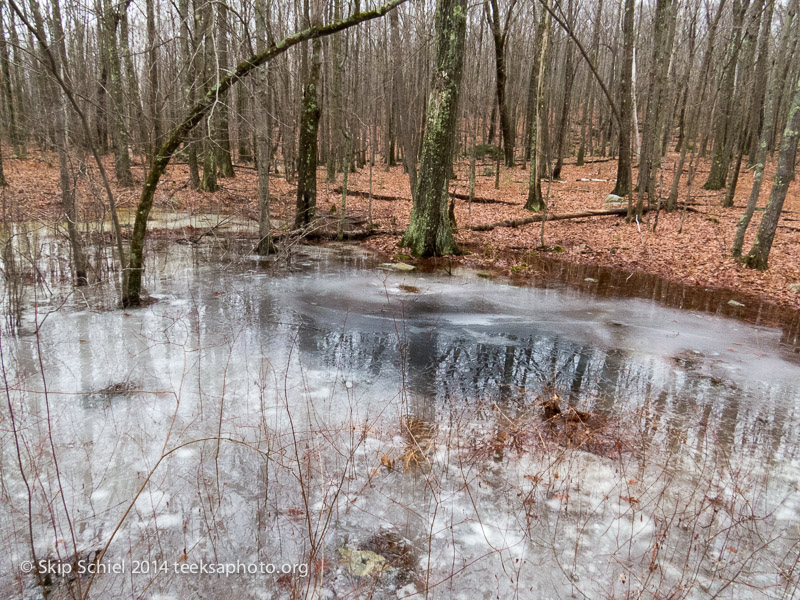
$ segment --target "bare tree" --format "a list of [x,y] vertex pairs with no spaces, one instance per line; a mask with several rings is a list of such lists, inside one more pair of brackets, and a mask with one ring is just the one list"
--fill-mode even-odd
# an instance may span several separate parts
[[536,67],[535,75],[536,91],[534,106],[534,113],[530,129],[531,159],[529,174],[528,196],[525,207],[527,210],[538,211],[544,210],[545,206],[541,188],[541,180],[543,156],[541,131],[545,117],[544,107],[545,77],[552,17],[550,11],[542,10],[536,32],[537,38],[537,55],[534,63]]
[[497,105],[499,109],[500,121],[500,126],[503,138],[504,155],[505,165],[509,167],[514,167],[515,126],[509,111],[507,96],[506,44],[515,6],[517,0],[511,0],[506,10],[505,19],[502,18],[498,0],[486,0],[484,4],[486,18],[491,30],[494,43]]
[[[572,90],[575,76],[574,57],[574,51],[572,45],[568,39],[565,40],[566,48],[564,62],[564,79],[562,104],[556,133],[555,164],[552,175],[553,179],[560,179],[564,155],[564,145],[566,140],[572,95]],[[569,0],[565,19],[570,31],[574,31],[575,22],[577,17],[577,11],[573,0]]]
[[129,187],[133,185],[133,179],[130,168],[129,145],[128,132],[124,117],[124,108],[125,104],[122,74],[117,31],[120,19],[119,6],[113,4],[111,0],[103,0],[103,9],[102,18],[104,38],[105,60],[109,76],[109,87],[112,104],[111,116],[113,124],[112,129],[112,136],[115,159],[115,174],[119,185]]
[[[620,77],[619,144],[619,153],[616,183],[612,193],[621,197],[628,195],[632,191],[631,154],[631,125],[633,113],[632,102],[633,65],[634,55],[634,0],[625,0],[622,32],[624,48],[623,64]],[[629,196],[629,212],[632,206],[631,198]]]
[[[62,92],[54,81],[47,79],[47,96],[50,100],[50,109],[53,119],[55,142],[58,156],[61,196],[61,206],[66,222],[72,257],[75,284],[80,287],[88,283],[87,269],[88,265],[84,252],[82,239],[78,229],[78,220],[72,176],[69,164],[66,123],[66,105]],[[50,40],[63,40],[63,32],[59,0],[52,0],[50,17],[51,31]],[[44,20],[37,3],[31,2],[31,10],[36,28],[44,38],[45,34]],[[63,55],[58,52],[53,54],[54,66],[57,70],[56,74],[63,77],[61,72]],[[40,43],[41,61],[46,64],[48,60],[46,46]]]
[[[184,84],[185,88],[185,101],[190,105],[195,104],[197,89],[197,68],[196,45],[193,41],[195,39],[192,24],[196,22],[194,12],[190,10],[190,0],[179,0],[179,16],[181,24],[180,35],[180,42],[181,56],[185,66]],[[197,150],[197,146],[190,137],[186,151],[189,170],[189,182],[192,189],[200,189],[200,179]]]
[[742,42],[743,26],[750,0],[734,0],[733,9],[733,29],[728,45],[721,87],[719,91],[719,100],[720,104],[714,127],[714,151],[711,167],[708,178],[704,185],[705,189],[714,190],[723,189],[727,179],[727,173],[731,158],[733,133],[734,129],[733,112],[735,107],[734,102],[735,78]]
[[[271,234],[270,207],[270,169],[272,157],[272,139],[273,121],[270,107],[271,93],[270,78],[271,71],[268,63],[255,78],[255,100],[256,156],[256,164],[258,176],[259,224],[259,241],[256,249],[259,254],[266,255],[275,250]],[[270,20],[270,2],[266,0],[258,0],[255,9],[256,35],[256,52],[263,52],[273,40],[266,25]]]
[[660,144],[663,119],[663,102],[667,84],[667,79],[676,16],[672,0],[658,0],[655,13],[653,43],[652,69],[649,87],[648,100],[639,166],[638,187],[639,191],[635,214],[641,219],[643,211],[643,200],[646,192],[649,204],[655,196],[655,187],[656,175],[660,167],[661,148]]

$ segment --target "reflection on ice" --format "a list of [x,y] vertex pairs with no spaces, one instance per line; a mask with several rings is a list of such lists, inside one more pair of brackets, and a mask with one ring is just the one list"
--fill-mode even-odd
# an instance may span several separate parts
[[[688,597],[783,598],[796,593],[800,484],[798,367],[785,358],[778,331],[708,315],[665,308],[643,300],[612,300],[560,290],[515,287],[474,277],[379,271],[367,253],[307,248],[287,273],[272,273],[265,264],[221,262],[204,249],[174,248],[147,267],[149,292],[158,301],[138,311],[100,310],[77,300],[48,315],[38,335],[1,338],[8,399],[0,410],[2,482],[0,494],[0,587],[32,598],[35,579],[20,572],[20,562],[35,555],[64,564],[90,556],[108,563],[153,561],[170,565],[168,571],[41,579],[58,598],[71,591],[97,598],[380,597]],[[238,561],[246,563],[307,564],[310,574],[175,575],[172,564]],[[556,402],[546,415],[542,401]]]

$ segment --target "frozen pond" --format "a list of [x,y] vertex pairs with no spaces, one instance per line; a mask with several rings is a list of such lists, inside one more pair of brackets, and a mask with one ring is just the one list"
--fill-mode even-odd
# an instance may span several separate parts
[[[171,246],[148,264],[146,287],[157,302],[138,310],[102,310],[102,296],[38,300],[23,313],[22,335],[2,337],[5,396],[0,413],[0,595],[30,599],[42,594],[33,575],[22,573],[33,555],[53,572],[41,578],[53,597],[162,598],[788,598],[797,597],[800,529],[800,368],[793,350],[782,343],[780,330],[635,299],[602,298],[574,290],[519,287],[466,274],[424,274],[383,269],[371,255],[346,247],[299,249],[287,270],[277,271],[253,258],[223,259],[209,247]],[[107,572],[75,577],[79,564]]]

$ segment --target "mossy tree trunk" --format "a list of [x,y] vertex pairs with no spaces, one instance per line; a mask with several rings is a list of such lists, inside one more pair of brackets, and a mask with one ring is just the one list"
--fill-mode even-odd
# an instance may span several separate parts
[[769,200],[758,230],[755,241],[748,255],[743,261],[747,267],[763,270],[767,268],[769,255],[788,188],[794,177],[794,167],[800,132],[800,79],[795,85],[795,91],[789,110],[785,129],[783,135],[775,178]]
[[545,115],[545,78],[550,31],[552,17],[549,11],[542,10],[536,34],[537,44],[537,56],[534,62],[535,66],[535,93],[534,110],[530,128],[530,163],[528,196],[525,207],[528,210],[539,212],[545,208],[540,179],[543,148],[541,132]]
[[438,0],[435,15],[436,55],[436,65],[427,107],[425,134],[422,145],[422,152],[417,191],[413,205],[410,224],[403,237],[401,245],[410,248],[412,254],[419,257],[440,256],[457,252],[448,212],[448,183],[451,170],[463,62],[466,27],[466,0]]
[[319,91],[318,91],[321,62],[322,42],[316,38],[312,43],[311,63],[303,91],[297,165],[297,193],[295,223],[295,227],[299,228],[307,225],[313,220],[316,208],[316,199],[318,143],[318,132],[320,116]]

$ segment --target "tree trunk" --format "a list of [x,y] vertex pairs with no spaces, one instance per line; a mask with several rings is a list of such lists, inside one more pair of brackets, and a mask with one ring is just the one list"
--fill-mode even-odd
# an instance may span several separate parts
[[292,82],[286,60],[283,60],[283,68],[279,68],[281,85],[279,87],[279,93],[282,98],[281,105],[285,107],[283,117],[278,121],[279,137],[282,141],[281,148],[284,166],[284,176],[287,182],[293,182],[296,173],[297,163],[297,134],[294,125],[294,111],[289,108],[295,103],[294,95],[292,91]]
[[[334,34],[329,40],[331,63],[331,101],[327,112],[330,118],[331,125],[330,130],[330,151],[327,158],[327,171],[328,181],[334,182],[336,172],[343,170],[343,162],[346,158],[344,151],[344,142],[346,131],[343,94],[344,90],[344,47],[342,34]],[[333,0],[333,21],[340,20],[342,12],[342,0]],[[326,148],[325,143],[321,147]]]
[[649,204],[655,199],[655,179],[660,166],[661,149],[660,147],[663,104],[672,49],[672,33],[676,14],[672,0],[658,0],[655,15],[651,81],[650,81],[643,139],[639,165],[639,176],[638,180],[639,192],[635,214],[641,219],[643,212],[643,200],[646,192]]
[[619,137],[619,154],[617,170],[616,184],[612,193],[622,197],[628,195],[631,191],[632,180],[631,165],[631,138],[633,55],[634,43],[634,0],[625,0],[624,7],[623,28],[622,32],[624,46],[623,65],[621,70],[619,114],[620,118]]
[[[580,143],[576,162],[578,166],[582,166],[584,162],[587,145],[587,134],[588,136],[588,146],[591,154],[594,108],[594,86],[591,72],[587,70],[584,90],[586,90],[586,97],[583,108]],[[592,45],[591,50],[591,60],[596,66],[599,49],[600,29],[602,20],[603,6],[603,0],[598,0],[593,29]]]
[[536,97],[530,135],[531,139],[528,198],[526,202],[525,209],[538,212],[544,210],[545,206],[540,179],[543,148],[541,131],[546,114],[544,110],[545,79],[549,40],[550,35],[551,15],[548,10],[542,10],[536,34],[537,40],[537,55],[534,63],[536,67]]
[[[538,65],[535,59],[530,62],[529,86],[527,91],[526,114],[525,137],[523,141],[525,150],[524,157],[526,161],[531,159],[531,141],[532,129],[534,125],[536,100],[537,96]],[[535,39],[535,43],[538,47],[539,42],[538,35]]]
[[0,187],[6,187],[8,184],[4,173],[2,153],[2,148],[0,144]]
[[[257,151],[256,164],[258,176],[259,220],[259,242],[256,248],[257,254],[266,255],[272,253],[275,249],[271,235],[269,179],[272,154],[272,138],[273,122],[269,104],[271,86],[269,65],[265,65],[264,72],[258,73],[255,79],[254,112]],[[265,0],[258,0],[255,9],[256,35],[256,48],[258,52],[262,52],[273,42],[272,37],[268,32],[267,24],[270,20],[269,3]],[[241,95],[245,93],[240,90]]]
[[96,29],[97,49],[99,57],[99,65],[100,71],[97,79],[95,107],[94,126],[98,143],[98,148],[101,154],[106,154],[108,150],[108,122],[107,99],[108,70],[107,51],[105,45],[104,21],[101,17],[103,13],[102,0],[95,0],[95,11],[98,16]]
[[495,95],[495,101],[492,102],[492,108],[489,121],[488,129],[488,133],[485,139],[485,144],[494,145],[494,141],[496,136],[497,106],[496,99]]
[[[572,89],[575,75],[574,64],[574,53],[572,44],[570,40],[566,38],[565,42],[567,45],[564,66],[564,79],[562,108],[556,133],[556,152],[555,157],[556,161],[552,175],[553,179],[560,179],[563,160],[565,139],[568,134],[568,127],[571,102]],[[570,0],[567,11],[567,23],[571,32],[574,28],[575,12],[573,0]]]
[[566,54],[565,65],[565,70],[564,93],[562,108],[556,133],[556,161],[552,175],[553,179],[560,179],[563,160],[565,139],[567,135],[572,90],[574,79],[574,57],[569,40],[566,40],[568,47]]
[[427,118],[423,143],[417,195],[412,210],[410,224],[403,237],[401,245],[409,248],[414,256],[439,256],[458,252],[448,214],[448,182],[451,169],[463,62],[466,27],[466,0],[438,0],[435,14],[436,64],[427,109]]
[[111,100],[113,105],[111,113],[112,121],[112,137],[115,159],[115,174],[119,185],[125,187],[133,186],[133,179],[130,169],[130,161],[128,145],[128,133],[124,117],[124,93],[117,35],[117,28],[119,16],[111,0],[103,0],[104,47],[106,54],[106,62],[110,80],[109,84]]
[[253,146],[251,145],[250,124],[252,117],[252,113],[250,106],[253,100],[252,96],[240,88],[236,96],[237,132],[238,161],[242,163],[247,163],[254,162],[253,151]]
[[[778,95],[775,101],[775,109],[774,123],[779,122],[783,112],[783,99],[786,95],[785,91],[786,86],[791,86],[789,79],[789,74],[795,62],[791,57],[796,56],[797,49],[800,44],[800,17],[794,4],[790,3],[784,19],[785,23],[783,27],[787,34],[783,39],[776,64],[776,68],[780,74],[780,86]],[[777,142],[778,128],[774,128],[773,137],[770,143],[770,150],[774,151]]]
[[4,8],[4,2],[0,1],[0,83],[3,103],[5,107],[5,114],[7,117],[7,134],[14,153],[17,157],[21,157],[25,153],[22,149],[21,136],[17,118],[17,113],[12,90],[12,79],[8,46],[5,37]]
[[347,203],[348,179],[351,164],[352,142],[352,135],[347,131],[345,131],[345,150],[343,158],[344,168],[342,188],[342,198],[337,230],[337,241],[344,241],[344,228],[346,219]]
[[708,24],[707,44],[699,72],[701,87],[690,108],[690,113],[686,122],[686,133],[684,138],[683,122],[689,95],[689,90],[685,89],[681,119],[681,140],[680,157],[673,178],[672,186],[666,205],[667,210],[670,211],[677,207],[679,182],[682,174],[690,144],[694,144],[699,117],[704,103],[708,81],[710,77],[709,73],[718,24],[721,18],[726,0],[722,0],[718,6],[715,17]]
[[[229,107],[227,102],[220,102],[215,109],[211,125],[215,153],[215,157],[219,178],[229,178],[235,176],[231,153]],[[217,27],[216,36],[217,55],[215,69],[215,82],[229,73],[228,45],[228,7],[223,3],[216,3],[217,16],[216,23]]]
[[502,26],[499,6],[497,0],[489,0],[484,6],[487,20],[490,26],[494,42],[496,75],[496,93],[500,119],[500,125],[503,138],[505,167],[514,167],[514,149],[515,141],[514,124],[510,117],[506,95],[506,82],[507,76],[505,58],[505,48],[508,28],[515,3],[515,0],[511,0],[506,17],[505,26]]
[[26,125],[29,121],[28,117],[27,119],[30,94],[26,93],[26,84],[25,71],[23,67],[22,50],[20,44],[15,21],[15,16],[13,10],[9,14],[10,42],[12,46],[12,53],[14,67],[15,95],[18,123],[19,139],[18,157],[23,159],[26,155],[26,143],[28,135]]
[[[58,101],[58,106],[55,107],[55,124],[57,139],[62,208],[63,213],[66,223],[72,258],[75,286],[83,286],[88,284],[87,269],[87,262],[80,233],[78,229],[76,202],[69,165],[69,161],[66,148],[67,140],[65,128],[65,109],[63,101]],[[61,98],[60,90],[53,89],[56,97]]]
[[408,174],[411,192],[414,200],[417,190],[417,167],[419,156],[419,134],[416,126],[418,117],[417,104],[413,103],[408,88],[404,72],[398,58],[402,55],[399,34],[399,11],[393,11],[389,16],[390,31],[392,52],[394,84],[393,89],[393,103],[396,113],[400,115],[399,124],[399,139],[402,150],[404,167]]
[[703,187],[708,190],[721,190],[725,185],[731,157],[731,141],[733,129],[732,117],[734,105],[734,89],[739,52],[741,45],[742,28],[746,11],[750,0],[734,0],[733,17],[733,33],[728,48],[728,54],[726,58],[722,84],[719,91],[720,105],[716,118],[714,140],[713,156],[709,176]]
[[759,159],[761,144],[761,133],[766,119],[765,98],[768,86],[768,77],[770,72],[769,61],[769,49],[772,32],[772,24],[774,9],[774,0],[767,0],[766,11],[761,23],[758,45],[758,55],[754,72],[755,81],[752,87],[752,94],[749,129],[750,133],[749,164],[753,167]]
[[743,157],[751,134],[749,127],[751,120],[748,116],[754,108],[751,104],[755,99],[752,92],[756,54],[756,44],[761,20],[763,16],[762,4],[754,1],[751,5],[751,14],[747,21],[747,28],[742,40],[741,58],[737,77],[739,81],[732,111],[732,122],[741,124],[735,129],[731,143],[731,152],[736,158],[729,172],[726,193],[721,203],[724,208],[732,208]]
[[149,109],[152,126],[152,138],[149,154],[153,156],[162,143],[162,131],[159,98],[159,73],[158,46],[156,38],[155,18],[156,20],[154,0],[146,0],[146,22],[148,51],[149,95]]
[[[203,90],[206,95],[215,88],[215,80],[219,74],[216,67],[217,56],[215,52],[215,28],[214,24],[215,18],[214,5],[210,3],[204,3],[195,13],[199,23],[196,27],[196,34],[202,45],[202,72]],[[217,177],[218,171],[217,156],[216,121],[215,114],[220,108],[219,98],[215,97],[212,114],[204,121],[203,141],[202,145],[203,153],[203,169],[200,186],[201,191],[213,193],[219,189]]]
[[147,126],[148,119],[144,115],[134,63],[129,41],[129,23],[127,11],[128,5],[120,6],[120,43],[122,52],[128,98],[131,113],[128,120],[131,124],[128,130],[133,131],[132,125],[136,124],[139,129],[139,146],[150,158],[155,152],[150,133]]
[[[75,285],[82,286],[87,284],[87,263],[80,234],[77,225],[77,213],[67,150],[66,109],[63,94],[51,78],[48,77],[46,91],[53,117],[54,139],[58,155],[62,210],[67,223],[68,235],[72,257]],[[51,27],[50,40],[59,40],[63,38],[63,31],[58,0],[51,0],[52,17],[50,21]],[[44,21],[37,5],[31,5],[36,28],[44,36]],[[63,55],[57,51],[53,56],[53,66],[61,75]],[[44,47],[40,45],[41,60],[43,64],[49,64]]]
[[[192,24],[195,20],[194,12],[189,9],[189,0],[179,0],[179,12],[181,20],[181,57],[186,67],[184,83],[185,87],[185,98],[188,105],[193,106],[196,100],[197,76],[197,58],[195,54],[195,45],[192,41],[193,37]],[[196,143],[193,143],[193,136],[189,135],[186,148],[189,171],[189,183],[192,190],[200,189],[200,178]]]
[[748,255],[743,261],[748,268],[765,270],[768,266],[768,259],[788,188],[794,177],[796,153],[800,136],[800,78],[796,84],[793,98],[788,113],[779,155],[775,179],[766,209],[758,230],[755,241]]
[[769,142],[772,136],[772,130],[774,126],[773,117],[774,113],[773,108],[778,94],[779,86],[777,72],[773,69],[770,75],[770,81],[768,85],[768,94],[764,111],[764,122],[760,134],[758,154],[755,158],[754,175],[753,184],[745,212],[738,222],[734,241],[732,247],[732,256],[741,257],[746,232],[756,208],[762,184]]
[[304,87],[301,107],[300,128],[298,152],[297,185],[297,196],[295,220],[295,227],[300,228],[309,224],[314,218],[316,208],[317,182],[317,139],[320,115],[320,108],[318,94],[319,77],[320,76],[322,43],[316,38],[312,43],[312,48],[310,68]]

